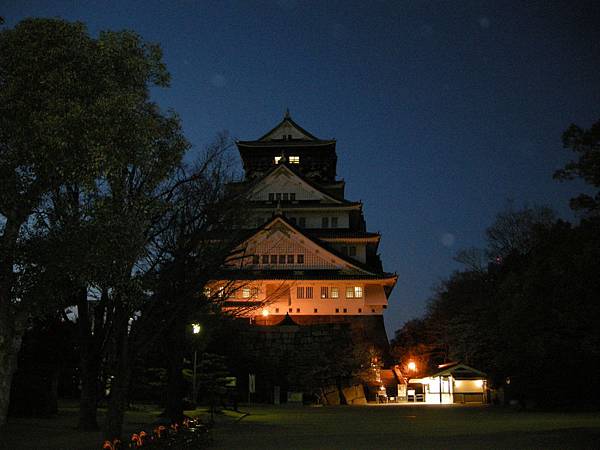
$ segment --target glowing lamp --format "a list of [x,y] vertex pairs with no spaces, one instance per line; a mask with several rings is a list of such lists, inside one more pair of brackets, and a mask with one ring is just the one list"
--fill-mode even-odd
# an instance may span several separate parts
[[192,324],[192,328],[193,334],[199,334],[201,330],[201,328],[200,324],[194,323],[196,324]]
[[407,366],[409,370],[414,372],[415,370],[416,372],[416,367],[417,369],[415,362],[411,361],[410,361]]
[[480,388],[483,387],[484,381],[480,379],[475,381],[476,386]]
[[262,316],[266,317],[269,316],[269,311],[267,309],[263,309],[262,312]]

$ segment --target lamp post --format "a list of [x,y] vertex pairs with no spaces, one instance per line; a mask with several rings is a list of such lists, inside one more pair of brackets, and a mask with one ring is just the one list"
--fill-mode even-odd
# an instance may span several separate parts
[[[196,382],[197,372],[197,349],[194,344],[194,349],[193,372],[193,384],[192,388],[193,392],[192,395],[192,399],[195,406],[197,399],[197,386]],[[192,326],[192,331],[194,335],[200,334],[201,328],[200,324],[194,323]]]

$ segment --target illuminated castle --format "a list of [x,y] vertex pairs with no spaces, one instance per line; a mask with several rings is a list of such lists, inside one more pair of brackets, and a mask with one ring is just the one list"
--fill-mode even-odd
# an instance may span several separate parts
[[236,141],[245,173],[244,180],[229,187],[245,196],[250,206],[250,220],[247,226],[249,235],[235,250],[236,255],[227,265],[223,279],[216,282],[214,286],[229,284],[235,287],[227,303],[229,308],[246,307],[243,314],[258,325],[275,325],[282,322],[304,325],[318,323],[349,323],[354,332],[359,332],[376,341],[386,340],[382,314],[387,306],[389,296],[397,280],[397,275],[384,272],[377,252],[380,239],[380,234],[367,231],[361,203],[344,199],[345,181],[336,179],[337,157],[335,140],[321,140],[305,130],[292,120],[288,112],[280,123],[256,141]]

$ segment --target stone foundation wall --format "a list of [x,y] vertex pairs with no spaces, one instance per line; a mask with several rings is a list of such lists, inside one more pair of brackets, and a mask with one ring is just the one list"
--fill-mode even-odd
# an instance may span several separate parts
[[284,402],[288,391],[302,391],[309,394],[327,386],[336,386],[340,389],[355,382],[350,375],[359,361],[364,361],[367,347],[373,346],[381,353],[387,353],[388,342],[381,316],[335,316],[331,317],[293,316],[294,325],[288,320],[286,325],[246,325],[239,328],[234,336],[230,336],[230,351],[238,356],[238,376],[242,393],[247,387],[247,373],[256,373],[256,401],[273,401],[274,386],[279,386],[280,401]]

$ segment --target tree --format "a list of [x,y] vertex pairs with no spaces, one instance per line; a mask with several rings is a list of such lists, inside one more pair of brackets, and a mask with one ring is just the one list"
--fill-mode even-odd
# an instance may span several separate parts
[[515,210],[510,203],[508,207],[505,211],[498,214],[493,224],[486,229],[487,245],[487,254],[491,261],[498,262],[513,252],[524,254],[531,250],[536,245],[537,231],[540,228],[548,228],[554,223],[556,219],[554,211],[550,208],[545,206],[535,206],[531,207],[527,206],[519,210]]
[[[563,169],[557,170],[554,174],[554,178],[562,181],[580,178],[595,188],[600,189],[600,120],[595,123],[587,130],[583,129],[573,123],[563,134],[563,144],[565,148],[569,148],[578,155],[578,160],[567,163]],[[581,194],[570,201],[571,208],[577,211],[585,211],[591,216],[600,216],[600,190],[595,195]]]
[[576,197],[571,199],[570,204],[571,208],[576,211],[584,211],[591,216],[600,216],[600,120],[591,126],[589,130],[585,130],[572,123],[563,134],[563,146],[570,149],[578,155],[578,160],[569,162],[561,169],[554,172],[554,178],[561,181],[579,178],[599,190],[595,195],[581,194]]
[[58,188],[68,179],[84,183],[93,183],[98,151],[102,144],[102,134],[89,132],[90,124],[102,130],[102,92],[102,65],[92,57],[94,45],[82,24],[57,20],[29,19],[21,22],[15,28],[0,31],[0,222],[2,227],[0,237],[0,427],[5,423],[12,375],[16,367],[16,359],[27,319],[37,312],[28,296],[26,276],[22,266],[24,251],[32,224],[32,215],[46,200],[49,193]]

